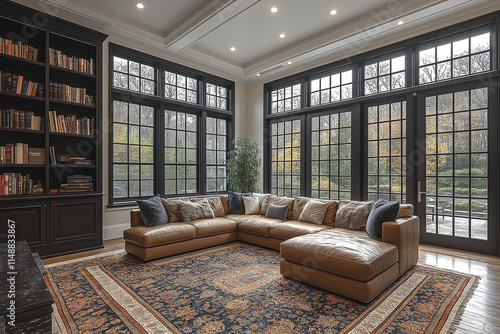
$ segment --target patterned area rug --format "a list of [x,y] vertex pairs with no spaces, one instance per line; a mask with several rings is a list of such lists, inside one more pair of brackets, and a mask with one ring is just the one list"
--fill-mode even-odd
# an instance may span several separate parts
[[414,267],[369,304],[360,303],[296,281],[284,278],[279,272],[279,252],[241,243],[233,243],[147,263],[120,251],[47,266],[48,272],[46,279],[56,301],[57,309],[54,315],[63,332],[76,333],[327,333],[445,333],[453,330],[453,326],[477,283],[477,277],[421,266]]

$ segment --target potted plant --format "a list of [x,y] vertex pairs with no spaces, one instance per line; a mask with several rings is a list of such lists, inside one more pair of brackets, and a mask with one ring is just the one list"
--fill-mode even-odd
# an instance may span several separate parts
[[229,183],[232,187],[233,191],[238,192],[257,192],[257,186],[260,176],[261,156],[261,152],[257,142],[251,138],[237,138],[233,140],[233,150],[229,152],[229,158],[227,164],[228,173],[227,177]]

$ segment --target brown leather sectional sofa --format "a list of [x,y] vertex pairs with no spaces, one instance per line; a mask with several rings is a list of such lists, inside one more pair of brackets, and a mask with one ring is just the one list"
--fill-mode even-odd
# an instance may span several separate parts
[[200,219],[187,223],[173,222],[153,227],[145,227],[139,210],[131,210],[131,228],[124,231],[125,247],[126,251],[144,261],[151,260],[239,240],[245,242],[277,250],[283,258],[279,269],[283,275],[366,303],[371,300],[418,261],[419,219],[415,216],[402,217],[383,224],[382,241],[373,240],[366,232],[335,227],[324,223],[320,225],[299,221],[297,209],[303,206],[304,198],[297,198],[289,205],[296,205],[295,212],[290,211],[289,220],[271,219],[261,215],[228,215],[227,196],[222,196],[225,216],[220,216],[213,219]]

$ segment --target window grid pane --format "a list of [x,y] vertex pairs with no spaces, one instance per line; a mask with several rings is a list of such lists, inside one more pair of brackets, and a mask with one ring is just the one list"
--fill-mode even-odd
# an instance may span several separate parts
[[147,106],[118,101],[113,101],[113,179],[113,198],[132,198],[150,196],[154,195],[154,175],[153,171],[154,161],[154,108]]
[[447,94],[426,97],[426,193],[426,232],[428,233],[484,240],[488,239],[488,162],[488,92],[486,87]]
[[301,84],[297,84],[292,86],[288,86],[280,89],[274,90],[271,93],[271,114],[285,112],[293,110],[301,109]]
[[191,103],[198,103],[198,83],[197,79],[183,75],[167,71],[165,71],[165,97],[168,98]]
[[406,87],[405,64],[405,55],[400,56],[396,56],[392,58],[385,58],[381,61],[377,61],[364,66],[364,94],[369,95],[379,93],[381,92],[394,90]]
[[207,117],[207,126],[206,130],[207,136],[207,149],[206,153],[207,165],[207,192],[219,192],[226,191],[227,178],[226,171],[227,147],[227,121],[223,119],[219,119],[210,117]]
[[428,46],[423,47],[418,54],[418,70],[419,84],[423,84],[488,71],[491,69],[490,32],[482,33],[475,32],[466,37],[462,37],[451,40],[441,41]]
[[165,113],[165,195],[188,194],[197,194],[197,119],[196,115],[168,110]]
[[351,199],[351,111],[315,117],[312,118],[312,127],[311,168],[312,192],[311,197],[315,198],[330,199]]
[[310,81],[310,106],[331,103],[337,101],[348,99],[352,98],[352,70],[345,71],[338,71],[326,76],[321,77]]
[[300,188],[301,184],[300,179],[301,157],[301,120],[294,120],[292,121],[278,122],[271,124],[271,150],[272,154],[271,165],[271,192],[279,196],[287,196],[291,197],[300,196]]
[[368,200],[374,200],[383,199],[391,201],[398,201],[402,203],[406,203],[406,102],[396,102],[394,103],[379,105],[368,107]]
[[114,57],[113,87],[117,88],[154,95],[156,83],[154,67],[126,59],[115,56]]
[[228,91],[229,91],[226,87],[215,85],[216,84],[206,83],[206,105],[209,107],[225,110],[228,110],[229,107],[228,102]]

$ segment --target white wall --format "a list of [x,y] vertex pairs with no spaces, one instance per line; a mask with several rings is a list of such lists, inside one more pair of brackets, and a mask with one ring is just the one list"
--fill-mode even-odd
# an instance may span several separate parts
[[109,157],[109,111],[108,105],[109,99],[108,89],[109,75],[109,68],[108,64],[109,54],[109,42],[120,45],[183,65],[225,78],[235,82],[235,135],[242,137],[247,136],[245,122],[246,124],[245,112],[247,95],[246,97],[247,86],[245,82],[203,67],[177,59],[158,50],[153,48],[147,48],[147,46],[134,44],[119,37],[111,35],[103,45],[103,132],[103,190],[105,194],[103,198],[103,236],[104,240],[119,238],[123,236],[123,230],[130,226],[129,217],[130,210],[136,206],[123,207],[117,208],[107,208],[109,201],[109,191],[108,186],[110,162]]

